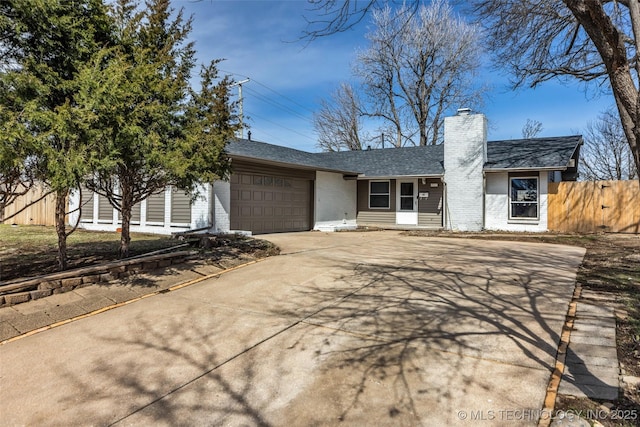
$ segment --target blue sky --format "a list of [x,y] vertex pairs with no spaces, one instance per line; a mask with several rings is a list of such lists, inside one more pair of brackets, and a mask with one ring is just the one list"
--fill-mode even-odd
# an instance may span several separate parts
[[[186,14],[194,17],[192,37],[195,42],[199,62],[206,63],[213,59],[225,58],[218,68],[238,81],[248,78],[252,81],[243,85],[245,122],[251,126],[252,139],[309,151],[318,151],[312,121],[313,112],[318,109],[319,100],[328,97],[342,81],[352,82],[351,65],[357,50],[365,47],[365,37],[368,23],[362,24],[353,31],[324,38],[308,43],[297,41],[305,28],[309,5],[305,0],[267,1],[173,0],[174,8],[184,7]],[[508,76],[487,68],[480,76],[493,87],[481,111],[490,120],[489,140],[520,138],[522,127],[527,119],[540,121],[544,128],[540,136],[557,136],[581,133],[589,121],[595,120],[600,112],[613,103],[609,96],[594,97],[585,93],[580,84],[566,86],[554,81],[548,82],[535,89],[512,91],[508,88]]]

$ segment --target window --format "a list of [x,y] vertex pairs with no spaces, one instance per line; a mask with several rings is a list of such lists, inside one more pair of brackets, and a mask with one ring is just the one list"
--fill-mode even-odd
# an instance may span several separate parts
[[538,177],[518,177],[510,179],[510,218],[515,219],[538,219]]
[[375,209],[386,209],[390,208],[390,181],[370,181],[369,202],[369,207]]

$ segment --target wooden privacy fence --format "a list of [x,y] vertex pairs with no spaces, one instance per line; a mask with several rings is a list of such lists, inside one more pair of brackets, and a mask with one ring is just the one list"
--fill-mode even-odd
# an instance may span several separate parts
[[20,197],[10,205],[5,208],[4,215],[0,215],[0,218],[7,218],[19,211],[27,206],[24,210],[13,217],[3,221],[3,223],[24,225],[42,225],[51,226],[55,225],[55,194],[50,194],[34,204],[33,201],[37,200],[43,196],[47,191],[42,185],[37,185],[24,195]]
[[599,181],[550,183],[548,198],[548,227],[550,231],[565,232],[591,233],[598,232],[631,233],[640,233],[640,186],[637,180],[630,181]]

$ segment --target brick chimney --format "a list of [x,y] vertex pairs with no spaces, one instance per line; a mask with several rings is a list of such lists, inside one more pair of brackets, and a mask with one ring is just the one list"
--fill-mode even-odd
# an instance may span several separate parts
[[445,227],[452,230],[463,231],[481,231],[484,226],[484,182],[483,167],[487,157],[487,122],[484,114],[473,114],[469,108],[458,109],[457,115],[452,117],[446,117],[444,123],[444,162],[446,190],[446,196]]

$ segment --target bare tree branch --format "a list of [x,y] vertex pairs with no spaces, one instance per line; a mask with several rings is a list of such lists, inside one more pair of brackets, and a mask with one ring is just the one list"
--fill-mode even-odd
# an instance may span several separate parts
[[350,85],[343,83],[332,95],[330,100],[322,100],[320,110],[314,114],[314,127],[318,135],[318,147],[325,151],[360,150],[363,148],[364,136],[361,128],[362,110],[360,101]]
[[[479,30],[455,15],[451,7],[444,0],[436,0],[428,6],[421,6],[416,10],[405,6],[395,11],[388,7],[372,12],[375,29],[367,35],[370,47],[359,53],[354,72],[362,81],[370,106],[368,115],[386,118],[395,132],[395,146],[436,144],[442,140],[442,125],[445,113],[463,106],[479,107],[485,88],[477,85],[474,78],[480,65]],[[419,135],[419,141],[413,141],[410,135]]]
[[536,120],[527,119],[525,124],[522,129],[522,137],[525,139],[535,138],[543,129],[542,123]]
[[[352,29],[362,22],[365,18],[373,12],[390,3],[398,5],[405,5],[405,3],[397,0],[388,1],[374,0],[307,0],[310,5],[308,10],[309,15],[305,16],[307,27],[303,32],[301,39],[311,42],[317,39],[345,32]],[[407,3],[407,7],[412,12],[410,16],[418,10],[420,2],[416,1]]]
[[583,169],[582,178],[588,180],[616,180],[637,179],[637,174],[634,167],[632,155],[619,119],[613,107],[601,113],[597,121],[590,122],[586,129],[584,139],[585,143],[581,152]]
[[632,155],[636,171],[640,171],[640,100],[638,88],[640,65],[637,60],[640,43],[640,5],[637,1],[549,0],[470,0],[471,11],[485,28],[488,46],[495,54],[497,68],[506,68],[513,76],[513,87],[528,85],[533,87],[550,79],[582,81],[599,91],[612,92],[617,106],[619,119]]

